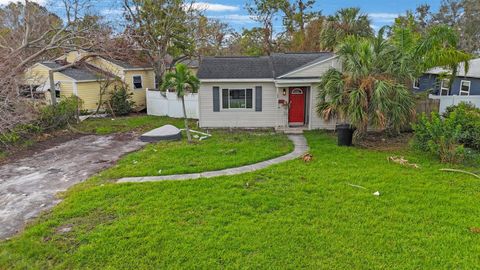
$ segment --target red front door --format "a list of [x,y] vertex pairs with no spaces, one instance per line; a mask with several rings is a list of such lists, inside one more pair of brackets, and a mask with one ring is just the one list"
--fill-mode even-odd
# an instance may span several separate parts
[[292,125],[302,125],[304,124],[305,116],[305,89],[303,88],[290,88],[289,91],[289,124]]

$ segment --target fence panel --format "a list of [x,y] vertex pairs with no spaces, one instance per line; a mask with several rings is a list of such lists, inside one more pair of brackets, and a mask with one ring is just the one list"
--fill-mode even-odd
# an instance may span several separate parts
[[[165,93],[155,90],[148,90],[147,88],[147,93],[146,97],[147,101],[147,114],[151,115],[162,116],[166,116],[178,118],[183,117],[183,112],[181,99],[177,97],[176,93],[169,92]],[[198,94],[188,94],[184,97],[187,116],[188,118],[197,119],[199,118],[198,105]]]
[[439,113],[441,113],[445,112],[447,107],[454,105],[458,105],[459,103],[464,102],[470,103],[477,107],[478,108],[480,108],[480,96],[459,96],[455,95],[451,96],[443,96],[431,95],[430,93],[429,98],[433,100],[439,100],[440,104],[439,105]]

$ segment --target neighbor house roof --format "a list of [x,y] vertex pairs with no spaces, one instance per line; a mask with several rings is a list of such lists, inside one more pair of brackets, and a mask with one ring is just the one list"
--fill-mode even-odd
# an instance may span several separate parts
[[[469,68],[467,73],[465,73],[464,63],[460,63],[458,66],[457,76],[464,77],[480,78],[480,58],[478,58],[469,61]],[[447,73],[452,72],[448,70],[440,67],[436,67],[426,72],[428,74],[436,74]]]
[[201,60],[199,69],[197,76],[201,79],[255,79],[276,78],[306,66],[331,58],[335,54],[328,52],[322,52],[318,53],[276,53],[269,56],[247,57],[238,57],[234,56],[226,57],[206,57]]
[[133,62],[122,61],[124,60],[119,60],[102,56],[102,58],[122,68],[127,69],[148,69],[152,68],[149,64],[145,63],[134,63],[134,60],[131,61]]
[[[107,76],[112,77],[114,76],[110,74],[107,74],[103,71],[102,71],[95,67],[85,63],[78,66],[70,67],[66,69],[59,71],[58,72],[78,81],[93,81]],[[51,69],[59,68],[63,66],[62,64],[57,62],[48,61],[46,62],[41,62],[41,64]]]

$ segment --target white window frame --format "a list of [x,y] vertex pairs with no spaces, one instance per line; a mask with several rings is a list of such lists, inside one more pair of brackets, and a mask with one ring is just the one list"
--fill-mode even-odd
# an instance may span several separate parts
[[[447,96],[450,95],[450,87],[449,89],[450,80],[448,79],[443,79],[441,80],[440,89],[440,96]],[[448,91],[447,92],[447,94],[445,95],[443,93],[444,90]],[[446,81],[447,85],[445,88],[444,84]]]
[[[413,80],[413,89],[420,89],[420,80],[417,78]],[[418,87],[417,85],[418,83]]]
[[[220,93],[221,91],[220,97],[220,101],[222,110],[229,111],[250,111],[254,109],[255,108],[254,99],[254,93],[255,89],[254,87],[250,88],[221,88],[220,86]],[[245,108],[231,108],[230,101],[230,91],[232,91],[233,90],[243,90],[245,93]],[[251,88],[252,92],[252,108],[247,108],[247,94],[246,90]],[[228,93],[227,99],[228,103],[228,108],[225,108],[223,102],[223,90],[226,89],[227,89]]]
[[[134,90],[143,89],[144,87],[143,80],[143,76],[141,75],[132,75],[132,87]],[[141,86],[143,87],[137,88],[135,87],[135,83],[134,78],[136,77],[140,77],[141,82]]]
[[[459,95],[462,96],[468,96],[470,95],[471,87],[471,81],[467,80],[461,80],[460,83]],[[462,89],[463,83],[468,83],[468,91],[463,91]],[[462,93],[466,93],[466,95],[462,95]]]

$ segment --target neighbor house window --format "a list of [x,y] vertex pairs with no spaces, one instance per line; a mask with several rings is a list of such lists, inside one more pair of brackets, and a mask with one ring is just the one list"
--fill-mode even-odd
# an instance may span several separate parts
[[414,79],[413,82],[413,88],[415,89],[419,89],[420,87],[420,80],[418,79]]
[[462,80],[460,84],[460,93],[458,93],[462,96],[466,96],[470,95],[471,81]]
[[450,89],[449,91],[450,80],[448,79],[442,79],[440,87],[440,95],[449,95]]
[[225,109],[238,109],[245,108],[250,109],[252,108],[253,100],[252,89],[222,89],[222,108]]
[[134,89],[139,89],[143,88],[142,81],[142,76],[138,75],[137,76],[133,76],[133,83]]

